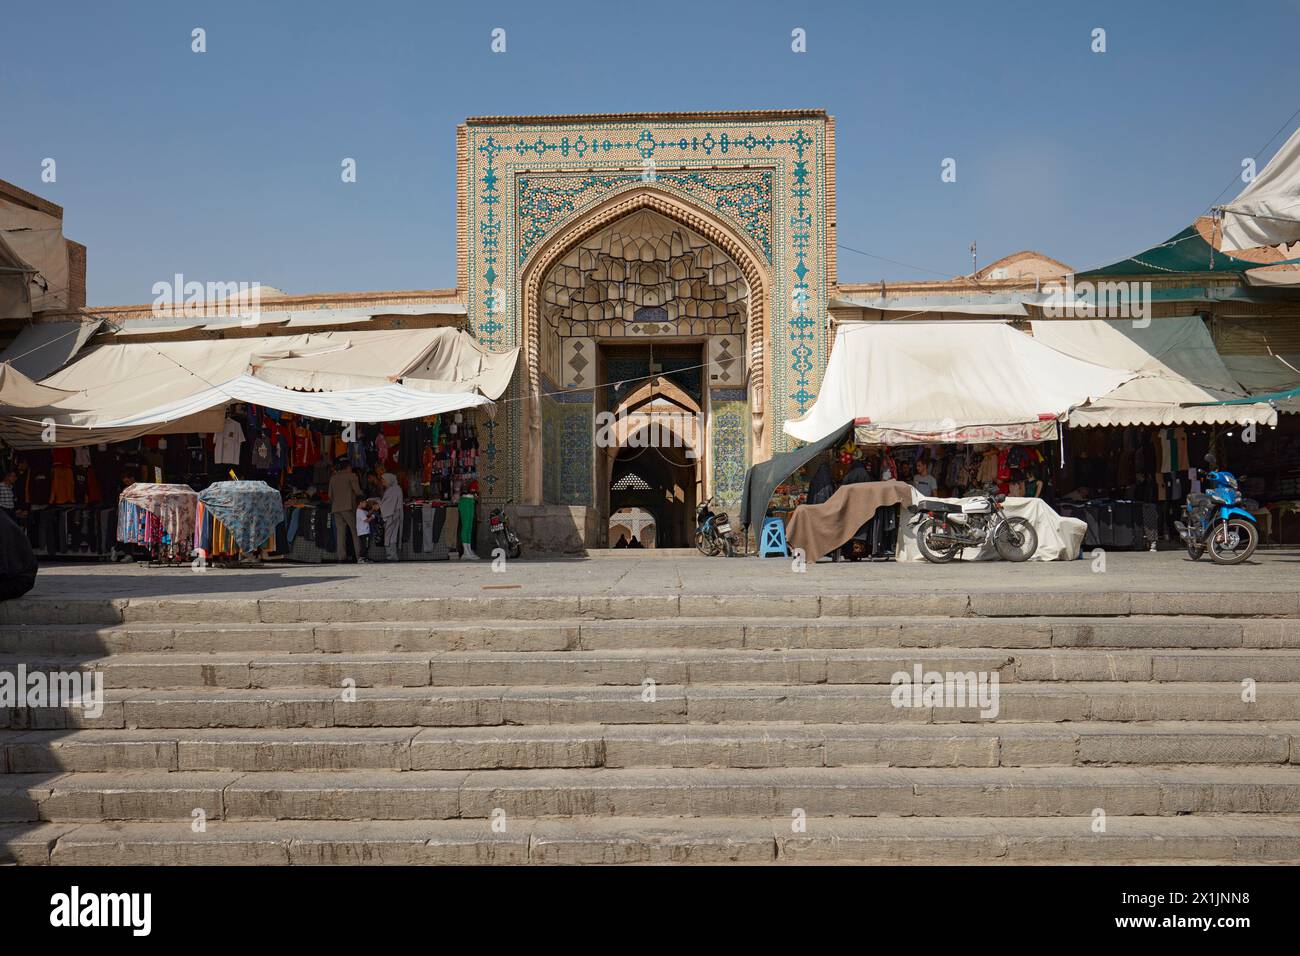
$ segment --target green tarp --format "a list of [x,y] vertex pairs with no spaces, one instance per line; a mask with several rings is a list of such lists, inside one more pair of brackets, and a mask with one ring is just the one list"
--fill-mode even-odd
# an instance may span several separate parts
[[1300,386],[1290,389],[1264,394],[1257,394],[1248,397],[1221,401],[1210,403],[1196,403],[1200,405],[1235,405],[1285,401],[1294,398],[1300,397]]
[[774,491],[785,479],[823,452],[848,441],[853,436],[854,424],[851,420],[841,428],[814,443],[804,445],[792,451],[775,455],[770,459],[747,470],[741,507],[742,525],[747,528],[761,529],[768,505]]
[[1259,267],[1265,264],[1240,259],[1213,249],[1201,236],[1192,225],[1165,242],[1138,254],[1103,267],[1078,274],[1076,278],[1110,275],[1150,275],[1176,273],[1240,272]]

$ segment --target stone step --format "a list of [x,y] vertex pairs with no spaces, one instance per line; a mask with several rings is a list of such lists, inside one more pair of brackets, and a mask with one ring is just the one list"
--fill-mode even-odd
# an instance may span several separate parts
[[1294,767],[1185,767],[922,768],[600,769],[453,771],[195,772],[12,774],[0,778],[0,822],[177,821],[187,828],[200,812],[205,819],[402,820],[511,817],[576,816],[740,816],[790,819],[797,812],[812,816],[1077,816],[1082,828],[1097,809],[1114,816],[1157,816],[1209,813],[1300,814],[1300,772]]
[[526,585],[537,592],[505,596],[397,598],[325,598],[301,600],[215,597],[205,598],[174,597],[114,599],[27,598],[0,603],[0,624],[83,623],[180,623],[210,625],[216,622],[270,623],[333,622],[434,622],[474,620],[648,619],[686,617],[737,618],[794,618],[936,615],[968,617],[1183,615],[1300,617],[1300,595],[1294,592],[1144,592],[1100,589],[1109,580],[1090,574],[1079,564],[1085,589],[1074,591],[935,591],[821,594],[796,593],[686,594],[597,596],[546,594],[539,585]]
[[1058,864],[1065,863],[1293,863],[1300,860],[1300,816],[1222,813],[1197,816],[1107,816],[1105,832],[1093,832],[1092,817],[845,818],[808,816],[795,833],[790,817],[762,820],[733,817],[633,817],[507,820],[505,832],[497,832],[484,820],[210,822],[203,833],[175,823],[42,824],[0,827],[0,863],[75,865],[555,864],[908,863]]
[[685,617],[636,620],[598,620],[562,619],[539,622],[508,621],[417,623],[242,623],[221,618],[197,623],[153,622],[105,626],[89,624],[0,624],[0,654],[22,657],[164,652],[351,653],[482,651],[533,652],[585,650],[690,649],[865,649],[898,647],[1010,649],[1053,648],[1132,648],[1271,649],[1300,648],[1300,618],[1233,618],[1165,615],[1156,616],[987,618],[924,616],[828,616],[809,619],[736,617],[730,618]]
[[882,648],[785,650],[699,649],[510,652],[486,651],[343,653],[214,653],[150,652],[115,654],[100,658],[40,656],[32,659],[0,655],[0,673],[85,671],[102,672],[106,689],[340,687],[349,679],[358,687],[483,686],[566,684],[619,685],[638,684],[647,679],[666,684],[721,683],[887,683],[900,671],[910,674],[918,663],[924,671],[998,672],[1000,681],[1239,681],[1248,677],[1279,682],[1300,681],[1300,650],[1152,650],[1045,649]]
[[653,689],[636,686],[579,687],[565,686],[503,687],[364,688],[347,691],[319,688],[132,690],[105,691],[103,714],[91,718],[85,710],[54,708],[0,710],[0,729],[19,730],[238,727],[383,727],[598,723],[646,724],[790,722],[855,724],[979,722],[991,719],[1010,721],[1140,721],[1165,720],[1260,721],[1294,720],[1300,713],[1300,683],[1256,684],[1256,701],[1244,703],[1242,686],[1234,683],[1070,682],[1015,682],[1002,685],[991,706],[895,706],[894,687],[871,684],[752,685],[730,684],[657,685]]
[[0,773],[107,772],[130,770],[214,771],[439,770],[672,767],[764,768],[841,766],[954,767],[1192,764],[1300,764],[1300,722],[1111,722],[1072,723],[880,724],[875,725],[745,724],[508,726],[451,728],[352,728],[21,731],[0,731]]

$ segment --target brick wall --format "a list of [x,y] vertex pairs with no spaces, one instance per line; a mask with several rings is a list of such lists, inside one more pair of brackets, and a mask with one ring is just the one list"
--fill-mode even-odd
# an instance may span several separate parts
[[69,310],[76,310],[86,307],[86,283],[87,249],[84,245],[72,240],[66,240],[69,264]]

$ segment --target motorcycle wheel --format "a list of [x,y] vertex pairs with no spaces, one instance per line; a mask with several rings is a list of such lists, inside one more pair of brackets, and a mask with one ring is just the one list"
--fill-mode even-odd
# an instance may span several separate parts
[[1189,541],[1187,545],[1187,551],[1189,556],[1192,561],[1198,561],[1204,555],[1205,551],[1204,545],[1196,544]]
[[494,550],[498,549],[509,557],[509,550],[507,538],[503,531],[493,531]]
[[507,549],[508,558],[512,560],[520,558],[522,554],[522,547],[518,538],[514,534],[509,534],[508,539],[509,545]]
[[926,518],[917,526],[916,537],[918,547],[923,557],[929,562],[939,564],[951,562],[960,553],[961,547],[954,541],[946,548],[936,545],[932,547],[928,542],[929,537],[938,527],[938,522],[932,518]]
[[723,555],[728,558],[734,557],[736,552],[734,539],[729,535],[723,537],[721,548]]
[[[1225,527],[1222,523],[1215,524],[1207,541],[1207,545],[1211,558],[1215,563],[1223,565],[1235,565],[1246,561],[1254,552],[1258,545],[1258,532],[1254,523],[1241,519],[1231,519]],[[1235,546],[1230,547],[1234,536],[1236,540]]]
[[696,538],[696,545],[699,551],[706,556],[713,557],[719,554],[720,548],[716,539],[702,531],[698,531]]
[[993,542],[995,550],[1002,559],[1011,562],[1026,562],[1037,551],[1038,541],[1036,530],[1027,519],[1020,517],[1013,517],[1006,520],[999,528]]

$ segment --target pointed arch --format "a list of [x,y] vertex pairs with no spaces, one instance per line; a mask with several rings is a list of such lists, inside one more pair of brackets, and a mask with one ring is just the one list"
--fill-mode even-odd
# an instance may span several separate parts
[[744,277],[749,290],[746,332],[748,351],[747,385],[750,401],[753,461],[765,461],[770,455],[766,374],[769,347],[770,275],[763,254],[749,240],[705,208],[648,183],[615,194],[568,223],[533,250],[522,266],[519,283],[522,318],[522,342],[527,372],[527,399],[523,446],[524,474],[523,501],[538,504],[542,499],[541,414],[540,404],[541,308],[542,284],[552,267],[582,243],[609,226],[639,210],[650,209],[706,238],[728,255]]

